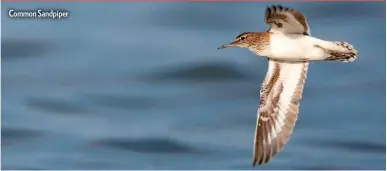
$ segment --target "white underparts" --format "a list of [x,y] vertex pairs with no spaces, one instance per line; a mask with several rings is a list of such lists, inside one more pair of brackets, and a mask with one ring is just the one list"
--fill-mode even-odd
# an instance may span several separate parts
[[277,33],[275,34],[271,34],[270,45],[264,50],[260,56],[266,56],[272,59],[282,60],[287,61],[302,61],[306,60],[310,61],[319,60],[325,60],[329,55],[322,49],[317,46],[336,51],[344,52],[346,50],[342,47],[338,46],[335,42],[327,41],[322,40],[314,37],[300,34],[285,34]]

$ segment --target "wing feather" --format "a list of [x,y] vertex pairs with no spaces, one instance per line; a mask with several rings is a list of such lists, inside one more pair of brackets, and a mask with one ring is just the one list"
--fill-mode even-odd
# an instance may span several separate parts
[[307,22],[306,18],[302,13],[291,8],[285,7],[280,6],[282,5],[275,5],[277,6],[272,5],[271,7],[267,7],[266,11],[265,12],[265,21],[270,27],[269,31],[272,32],[290,33],[301,34],[310,35],[310,31]]
[[299,102],[302,97],[302,92],[305,81],[309,63],[306,62],[302,63],[288,63],[269,60],[268,71],[261,88],[261,96],[259,108],[257,114],[258,116],[254,141],[253,162],[253,166],[257,164],[259,165],[266,163],[277,153],[282,149],[284,145],[289,139],[298,116],[298,112]]

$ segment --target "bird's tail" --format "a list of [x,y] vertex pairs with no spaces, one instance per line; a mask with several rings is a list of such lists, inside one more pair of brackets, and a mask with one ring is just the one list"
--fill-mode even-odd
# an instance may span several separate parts
[[330,46],[328,47],[322,47],[318,45],[316,45],[316,47],[321,48],[327,55],[327,56],[324,60],[330,61],[334,61],[351,62],[355,61],[357,57],[358,53],[358,52],[351,44],[341,41],[343,42],[330,42]]

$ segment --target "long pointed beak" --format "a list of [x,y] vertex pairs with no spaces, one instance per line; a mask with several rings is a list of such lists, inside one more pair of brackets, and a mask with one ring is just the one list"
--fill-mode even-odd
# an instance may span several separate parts
[[218,49],[222,49],[234,46],[236,46],[236,41],[235,41],[233,42],[232,42],[228,44],[223,45],[219,47],[218,48]]
[[223,49],[229,47],[229,45],[227,44],[225,45],[221,45],[223,46],[218,47],[218,49]]

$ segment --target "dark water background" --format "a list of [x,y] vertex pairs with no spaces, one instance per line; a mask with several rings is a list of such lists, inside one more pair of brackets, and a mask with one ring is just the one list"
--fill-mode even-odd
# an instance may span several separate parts
[[[282,151],[265,166],[251,168],[252,145],[260,85],[266,71],[267,64],[264,58],[257,57],[244,49],[217,50],[218,46],[233,40],[236,35],[244,31],[265,31],[268,27],[263,21],[264,10],[268,3],[171,3],[2,3],[2,31],[2,169],[385,169],[385,89],[386,85],[385,67],[385,3],[282,3],[304,12],[308,19],[312,35],[328,40],[345,40],[354,45],[360,52],[358,60],[354,63],[323,62],[311,64],[300,110],[300,116],[291,139]],[[71,13],[67,20],[12,19],[7,17],[8,8],[22,9],[55,8],[68,9]]]

